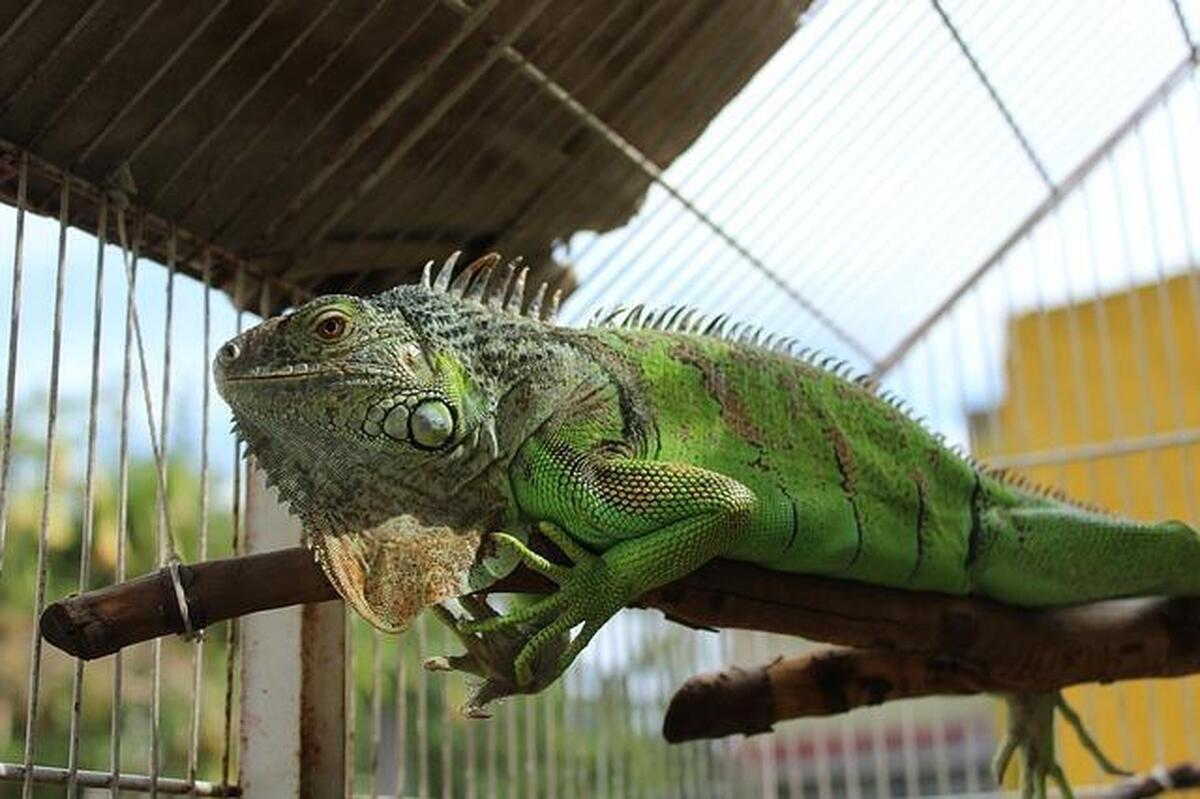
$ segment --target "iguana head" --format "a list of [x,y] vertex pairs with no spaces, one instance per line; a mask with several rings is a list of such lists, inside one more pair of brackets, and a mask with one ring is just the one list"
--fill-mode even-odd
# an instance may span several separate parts
[[502,457],[502,440],[497,433],[497,407],[518,371],[515,361],[524,347],[514,339],[538,334],[541,324],[501,304],[484,291],[499,257],[485,257],[454,276],[452,259],[434,281],[427,268],[424,281],[365,299],[341,294],[319,297],[282,316],[271,318],[225,343],[216,354],[214,369],[218,390],[232,408],[236,430],[280,494],[309,527],[365,529],[402,513],[420,513],[422,508],[450,508],[476,518],[498,500],[483,485],[463,493],[462,485]]

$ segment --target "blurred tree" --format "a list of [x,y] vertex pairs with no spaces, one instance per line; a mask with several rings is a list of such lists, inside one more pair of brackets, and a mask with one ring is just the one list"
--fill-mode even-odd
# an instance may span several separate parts
[[[31,635],[33,626],[44,463],[44,400],[30,400],[17,408],[8,514],[8,535],[0,588],[0,710],[0,759],[18,763],[23,759]],[[85,507],[86,407],[63,403],[50,497],[46,602],[78,590]],[[160,774],[183,777],[187,772],[192,712],[194,644],[176,639],[164,641],[161,673]],[[74,660],[48,645],[43,645],[34,759],[38,764],[67,765]],[[103,425],[94,489],[95,510],[90,587],[104,586],[116,580],[119,531],[118,459],[116,425]],[[146,774],[149,762],[151,645],[147,643],[123,652],[120,704],[121,771]],[[140,438],[141,447],[129,455],[126,573],[130,577],[154,570],[158,487],[154,463]],[[224,733],[225,633],[220,626],[209,631],[202,653],[198,777],[218,780]],[[110,769],[115,656],[85,664],[80,721],[80,768],[103,770]],[[167,502],[170,524],[185,558],[196,557],[201,526],[201,484],[198,455],[192,448],[174,442],[168,455]],[[218,475],[209,485],[208,553],[212,558],[230,554],[231,526],[226,476]],[[0,796],[19,795],[19,785],[0,783]],[[63,789],[45,786],[37,794],[60,796]]]

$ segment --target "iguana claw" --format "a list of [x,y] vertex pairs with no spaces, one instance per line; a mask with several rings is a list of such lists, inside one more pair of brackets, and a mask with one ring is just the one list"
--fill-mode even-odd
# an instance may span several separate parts
[[514,537],[503,533],[494,534],[497,540],[516,551],[525,565],[559,584],[558,590],[527,607],[515,609],[502,616],[459,624],[459,632],[467,635],[482,634],[485,639],[495,635],[510,636],[535,627],[513,662],[513,672],[517,685],[525,692],[533,688],[543,675],[535,675],[535,663],[549,664],[548,653],[569,636],[571,630],[582,624],[582,628],[557,655],[549,668],[547,684],[557,678],[570,664],[605,622],[624,606],[626,591],[603,558],[586,550],[555,525],[543,522],[539,525],[542,533],[573,561],[573,565],[565,566],[552,563]]
[[[518,654],[525,648],[530,636],[530,630],[523,629],[479,635],[463,631],[464,622],[443,605],[435,605],[432,609],[436,617],[452,630],[466,651],[461,655],[451,655],[428,658],[423,665],[427,670],[440,672],[455,671],[470,674],[482,679],[460,711],[467,718],[488,718],[487,706],[492,702],[512,695],[537,692],[553,681],[558,672],[550,672],[545,664],[555,665],[561,648],[548,650],[532,665],[529,679],[523,683],[515,677],[514,664]],[[458,598],[459,602],[475,621],[502,618],[483,598],[468,595]]]
[[1074,796],[1063,770],[1055,759],[1054,714],[1057,710],[1077,734],[1082,744],[1106,772],[1113,775],[1127,776],[1131,773],[1118,768],[1102,753],[1094,739],[1085,730],[1079,717],[1067,703],[1059,691],[1005,695],[1008,711],[1008,726],[1005,738],[992,762],[993,775],[998,783],[1002,783],[1004,775],[1014,755],[1020,753],[1020,790],[1022,799],[1045,799],[1047,779],[1054,781],[1063,797],[1069,798]]

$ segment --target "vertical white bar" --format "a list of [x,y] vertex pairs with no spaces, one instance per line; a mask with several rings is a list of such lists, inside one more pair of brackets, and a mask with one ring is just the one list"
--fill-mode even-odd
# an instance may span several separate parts
[[[97,251],[95,271],[95,288],[93,300],[93,321],[86,465],[85,469],[84,510],[80,556],[79,590],[83,592],[90,588],[91,552],[95,526],[95,478],[97,458],[97,441],[104,289],[103,284],[104,251],[106,243],[108,203],[106,198],[101,198],[97,211]],[[77,777],[80,737],[80,725],[84,663],[83,659],[76,659],[72,685],[72,700],[68,762],[68,777],[67,794],[73,798],[78,792]]]
[[474,720],[466,719],[456,712],[456,723],[462,726],[465,740],[465,762],[463,767],[465,786],[465,795],[467,799],[476,799],[478,794],[477,737],[477,731],[480,725]]
[[370,799],[376,799],[380,794],[379,778],[381,765],[380,761],[383,717],[383,650],[382,633],[377,629],[371,629],[372,654],[371,736],[370,771]]
[[[422,668],[416,672],[416,688],[418,701],[416,727],[418,742],[417,762],[418,778],[418,796],[430,797],[430,773],[429,708],[428,693],[431,688],[426,670]],[[428,614],[422,614],[416,625],[418,648],[422,655],[429,651],[429,642],[428,629],[429,621]]]
[[509,799],[517,799],[520,777],[518,769],[518,751],[517,706],[515,702],[510,702],[503,713],[505,729],[505,767],[507,782],[507,789],[505,796]]
[[[238,648],[240,619],[228,620],[226,627],[225,691],[223,708],[224,736],[221,760],[221,776],[220,783],[223,787],[229,785],[232,763],[233,729],[233,694]],[[241,535],[242,519],[242,463],[240,442],[235,440],[233,444],[233,452],[231,498],[231,549],[234,554],[240,554],[242,549]],[[240,334],[243,324],[243,312],[240,305],[242,292],[243,273],[240,267],[236,272],[234,284],[234,300],[236,307],[236,332]]]
[[349,761],[343,744],[347,737],[346,685],[350,683],[347,664],[344,658],[345,641],[351,630],[343,603],[337,600],[315,604],[304,605],[301,612],[300,658],[302,673],[300,708],[300,799],[319,799],[344,795],[349,786]]
[[396,646],[397,658],[397,666],[395,686],[396,694],[395,751],[395,795],[399,797],[407,794],[408,717],[408,665],[407,646]]
[[[211,278],[212,262],[211,253],[206,250],[202,257],[203,283],[203,317],[201,342],[203,359],[201,414],[199,525],[197,547],[197,561],[203,561],[207,558],[208,546],[210,469],[211,371],[209,367],[211,350]],[[203,692],[204,635],[194,641],[190,725],[187,774],[188,783],[195,783],[197,776],[200,741],[201,712]]]
[[[171,367],[171,341],[177,242],[176,233],[173,227],[169,233],[163,343],[163,364],[158,451],[162,462],[155,466],[160,469],[161,478],[156,490],[156,567],[163,568],[169,554],[174,552],[175,544],[171,538],[171,528],[168,517],[167,471],[170,413]],[[157,797],[161,750],[161,677],[163,640],[157,637],[152,643],[150,729],[148,763],[151,797]]]
[[539,788],[539,773],[540,763],[538,759],[537,730],[539,717],[537,696],[529,696],[521,703],[524,720],[526,796],[530,799],[537,799]]
[[[318,798],[342,796],[348,781],[344,748],[346,733],[344,682],[344,610],[340,601],[279,609],[246,617],[241,623],[240,784],[245,796]],[[298,522],[280,505],[273,490],[267,489],[259,470],[248,472],[246,503],[245,547],[247,554],[294,546],[301,536]]]
[[[442,724],[440,736],[441,792],[442,799],[453,799],[455,765],[453,761],[453,751],[452,747],[453,733],[458,723],[451,698],[451,679],[438,679],[436,684],[440,691],[442,702]],[[445,652],[452,651],[451,632],[445,625],[438,624],[438,651]]]
[[12,455],[12,444],[15,410],[21,318],[27,183],[28,179],[28,155],[22,152],[19,163],[17,200],[9,324],[8,359],[6,375],[5,404],[3,423],[3,453],[0,457],[0,574],[2,574],[6,546],[8,494]]
[[356,678],[358,650],[357,641],[357,629],[359,621],[348,608],[343,608],[343,615],[345,619],[345,635],[342,649],[346,672],[346,678],[341,688],[345,713],[345,733],[342,739],[341,751],[346,764],[345,778],[342,795],[346,799],[351,799],[355,794],[357,772],[356,763],[357,745],[358,699]]
[[[281,797],[300,796],[301,756],[301,692],[302,688],[301,607],[287,607],[247,616],[240,621],[241,666],[240,721],[241,754],[239,783],[247,796],[266,795]],[[274,490],[266,488],[261,471],[248,469],[245,512],[245,553],[249,555],[296,545],[300,538],[299,525],[278,502]]]
[[50,518],[54,486],[54,464],[57,434],[57,421],[65,278],[67,255],[67,229],[69,217],[69,184],[64,180],[60,185],[59,206],[59,228],[55,293],[52,328],[52,351],[47,403],[48,409],[39,529],[37,566],[28,681],[28,692],[25,722],[23,799],[30,799],[33,790],[32,769],[36,746],[36,730],[41,670],[42,641],[38,621],[44,606],[48,564],[47,559]]
[[[121,234],[122,259],[129,259],[129,277],[126,283],[125,324],[123,349],[118,456],[118,501],[116,530],[116,558],[115,581],[120,582],[126,578],[127,555],[129,532],[129,396],[131,385],[132,364],[133,320],[137,269],[142,235],[142,221],[139,216],[131,245]],[[119,799],[118,780],[121,768],[123,709],[123,653],[119,651],[114,654],[114,668],[111,703],[110,770],[113,775],[111,794],[114,799]],[[117,216],[118,231],[122,230],[125,220],[124,210],[118,207]]]

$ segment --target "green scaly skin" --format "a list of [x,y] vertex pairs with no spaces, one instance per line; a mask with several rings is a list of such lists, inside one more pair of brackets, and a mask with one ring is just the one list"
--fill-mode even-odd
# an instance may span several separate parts
[[[215,366],[218,386],[233,409],[239,433],[297,514],[319,555],[324,537],[351,535],[403,513],[429,525],[523,533],[496,538],[559,585],[558,591],[530,605],[458,625],[472,671],[489,676],[485,698],[543,687],[557,677],[610,617],[632,600],[721,556],[791,573],[819,574],[908,589],[980,595],[1018,606],[1042,606],[1124,596],[1200,593],[1200,535],[1181,523],[1143,524],[1107,516],[1014,484],[960,456],[869,387],[745,335],[680,312],[639,319],[640,310],[604,325],[570,330],[541,320],[539,312],[522,311],[523,288],[488,287],[496,260],[485,257],[451,279],[452,261],[434,278],[368,299],[326,296],[244,333],[221,350]],[[573,564],[552,565],[520,543],[532,525],[539,525]],[[507,686],[479,642],[510,659],[513,683]],[[1053,710],[1036,725],[1044,740]]]

